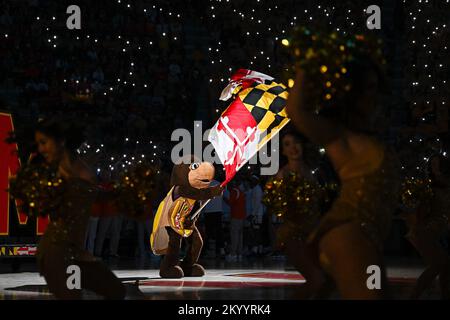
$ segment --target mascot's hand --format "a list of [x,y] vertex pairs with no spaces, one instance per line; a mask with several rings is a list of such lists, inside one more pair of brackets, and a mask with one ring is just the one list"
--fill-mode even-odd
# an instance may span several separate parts
[[193,225],[195,221],[192,221],[189,216],[187,217],[186,218],[184,222],[184,228],[190,229]]
[[219,185],[211,187],[211,190],[212,194],[214,197],[219,196],[223,193],[224,189],[225,188]]

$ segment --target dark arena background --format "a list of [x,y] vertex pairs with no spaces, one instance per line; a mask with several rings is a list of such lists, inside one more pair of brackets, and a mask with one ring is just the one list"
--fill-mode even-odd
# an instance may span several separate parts
[[[108,0],[87,1],[1,0],[0,13],[0,300],[103,299],[118,286],[127,292],[119,298],[153,300],[252,300],[249,304],[269,305],[281,300],[332,299],[440,300],[450,298],[450,251],[448,226],[450,213],[449,110],[450,91],[449,72],[450,5],[449,0],[415,1],[187,0]],[[189,135],[187,155],[213,147],[203,133],[225,115],[231,102],[218,99],[240,69],[270,75],[270,79],[253,78],[238,83],[255,89],[242,98],[236,88],[232,97],[251,112],[228,125],[253,123],[261,130],[274,103],[264,108],[263,98],[253,105],[249,97],[262,85],[277,84],[280,107],[272,116],[281,131],[270,138],[268,154],[280,160],[279,167],[269,175],[260,173],[267,164],[245,162],[226,188],[205,207],[194,223],[203,242],[197,263],[204,267],[205,275],[182,277],[163,276],[160,272],[179,257],[185,263],[195,256],[199,244],[187,236],[176,254],[156,255],[149,238],[159,222],[158,206],[174,184],[170,179],[174,164],[174,151],[184,136]],[[357,79],[347,61],[358,61],[359,48],[382,55],[383,77],[377,80],[382,93],[363,97],[367,104],[376,100],[377,110],[370,111],[370,139],[375,136],[379,144],[346,137],[369,137],[369,128],[358,128],[356,99],[346,97],[347,118],[339,116],[338,97],[347,94],[346,80],[355,87],[369,77],[369,70]],[[322,138],[328,128],[303,119],[292,93],[299,89],[294,70],[306,70],[305,82],[311,89],[302,91],[312,99],[309,107],[326,106],[314,114],[351,129],[332,131],[335,139]],[[380,256],[358,255],[353,247],[365,235],[366,217],[372,222],[387,214]],[[83,288],[59,289],[66,280],[52,276],[61,261],[80,261]],[[304,233],[314,210],[319,214],[314,226],[321,226],[334,211],[340,214],[314,248]],[[398,186],[392,204],[380,198],[395,182],[380,182],[394,162]],[[88,203],[77,183],[84,173],[101,196]],[[225,143],[216,141],[215,181],[223,182],[229,175],[219,156]],[[341,225],[356,226],[328,247],[326,241]],[[83,140],[69,153],[69,123]],[[383,145],[384,154],[392,154],[395,160],[372,160],[380,156],[368,146]],[[296,224],[295,234],[280,246],[279,239],[290,223]],[[318,210],[310,204],[319,189],[328,194]],[[59,234],[83,229],[82,244]],[[104,287],[95,291],[83,277],[85,270]],[[49,118],[66,129],[42,130]],[[349,160],[340,172],[333,157]],[[379,50],[368,47],[370,38],[378,39]],[[378,168],[380,161],[388,166],[374,174],[368,168]],[[71,182],[60,192],[57,185],[66,179]],[[330,147],[336,141],[347,141],[346,147]],[[344,157],[344,150],[363,150]],[[44,171],[56,164],[54,176]],[[383,232],[370,229],[369,234],[379,236]],[[361,272],[368,280],[358,285]],[[250,142],[234,152],[252,147]],[[344,167],[352,178],[343,178]],[[35,166],[40,158],[43,172]],[[311,44],[301,41],[311,36]],[[283,122],[293,114],[289,125]],[[182,312],[190,313],[188,303]],[[77,276],[68,270],[67,277]]]

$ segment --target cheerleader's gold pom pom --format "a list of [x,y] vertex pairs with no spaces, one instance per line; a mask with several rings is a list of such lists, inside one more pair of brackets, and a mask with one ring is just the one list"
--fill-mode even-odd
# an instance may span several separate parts
[[401,188],[401,201],[404,206],[409,209],[416,209],[420,203],[429,200],[433,196],[433,192],[431,186],[431,179],[425,179],[408,177],[404,179]]
[[274,214],[285,219],[298,221],[305,219],[310,215],[314,215],[319,213],[318,205],[323,193],[322,188],[316,183],[300,177],[296,173],[292,173],[283,179],[273,178],[268,181],[265,187],[263,202],[273,214]]
[[10,179],[10,185],[9,192],[11,197],[17,201],[19,211],[25,213],[30,216],[34,216],[38,215],[45,216],[51,213],[56,213],[59,209],[63,201],[63,197],[65,186],[65,181],[57,175],[57,169],[47,164],[26,164],[20,168],[16,175]]
[[286,196],[283,192],[282,188],[283,184],[283,179],[272,178],[267,182],[265,186],[265,190],[263,198],[263,203],[270,209],[272,213],[278,216],[282,216],[285,208],[284,204],[286,203]]
[[291,88],[294,83],[295,73],[298,69],[302,69],[309,80],[304,89],[308,93],[310,105],[317,111],[332,108],[341,102],[345,102],[345,98],[352,89],[353,84],[349,76],[352,70],[352,66],[365,62],[366,57],[370,58],[381,70],[385,63],[381,40],[371,35],[347,34],[332,32],[313,32],[308,27],[295,27],[289,38],[281,39],[281,43],[285,49],[288,59],[284,74],[285,83]]
[[116,203],[121,211],[127,213],[132,218],[138,219],[147,214],[146,210],[146,206],[151,203],[152,198],[155,194],[157,185],[157,178],[159,171],[157,167],[153,165],[145,163],[141,163],[126,170],[122,173],[118,181],[115,183],[114,188],[117,195]]

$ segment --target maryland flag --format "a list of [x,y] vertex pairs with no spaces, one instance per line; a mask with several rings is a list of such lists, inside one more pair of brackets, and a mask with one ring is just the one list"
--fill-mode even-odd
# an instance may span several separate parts
[[226,170],[226,178],[222,185],[227,184],[234,176],[239,169],[259,151],[261,147],[289,122],[285,109],[288,95],[287,88],[282,84],[275,82],[272,77],[258,72],[244,69],[240,69],[232,76],[230,84],[223,90],[220,100],[227,100],[233,96],[233,100],[229,106],[222,114],[217,122],[211,130],[208,139],[213,145]]

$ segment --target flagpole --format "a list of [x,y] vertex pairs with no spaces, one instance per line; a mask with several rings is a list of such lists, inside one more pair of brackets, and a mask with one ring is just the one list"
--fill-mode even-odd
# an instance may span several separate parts
[[[248,159],[237,168],[236,172],[240,170],[244,165],[258,153],[272,138],[278,134],[285,125],[289,123],[290,119],[288,118],[287,117],[288,121],[278,130],[277,130],[271,139],[266,139],[266,140]],[[191,214],[190,220],[193,221],[200,213],[203,208],[213,199],[207,199],[196,212],[192,215]]]

